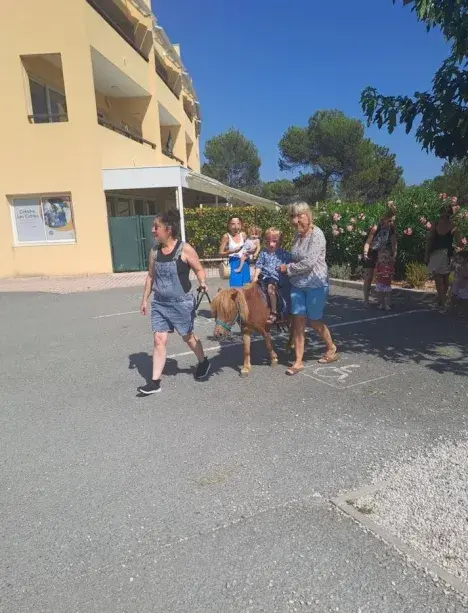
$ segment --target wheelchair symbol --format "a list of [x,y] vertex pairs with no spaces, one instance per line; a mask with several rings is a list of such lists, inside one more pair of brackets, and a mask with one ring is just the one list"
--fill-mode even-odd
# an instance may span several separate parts
[[340,367],[328,367],[330,366],[319,367],[314,370],[314,374],[322,378],[333,379],[340,383],[344,383],[349,376],[354,370],[359,368],[361,366],[352,364]]

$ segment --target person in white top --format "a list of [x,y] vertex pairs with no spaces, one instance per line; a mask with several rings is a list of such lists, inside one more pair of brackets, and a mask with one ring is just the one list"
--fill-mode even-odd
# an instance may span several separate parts
[[243,247],[246,241],[246,236],[242,229],[243,227],[242,220],[238,217],[234,216],[229,218],[227,227],[228,231],[221,239],[219,249],[219,256],[229,258],[230,274],[229,281],[230,287],[241,287],[250,282],[250,273],[249,262],[246,261],[240,271],[237,271],[240,262],[240,258],[239,254]]

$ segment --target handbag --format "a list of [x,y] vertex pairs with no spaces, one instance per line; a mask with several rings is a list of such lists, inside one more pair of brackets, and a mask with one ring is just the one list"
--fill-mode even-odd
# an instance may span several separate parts
[[229,265],[228,260],[222,260],[219,265],[219,275],[221,279],[225,280],[229,279],[230,275],[230,269]]

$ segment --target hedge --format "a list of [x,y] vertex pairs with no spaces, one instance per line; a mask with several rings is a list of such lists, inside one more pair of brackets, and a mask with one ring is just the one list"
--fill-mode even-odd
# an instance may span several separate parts
[[[315,222],[324,231],[327,241],[327,259],[329,264],[349,264],[353,270],[357,267],[366,237],[372,225],[376,224],[387,207],[387,202],[369,206],[356,203],[336,203],[324,204],[315,214]],[[453,202],[449,196],[435,194],[430,190],[419,188],[407,188],[394,197],[398,243],[398,253],[397,270],[403,271],[407,263],[414,261],[423,262],[428,231],[437,219],[441,205]],[[289,247],[293,233],[285,210],[276,211],[254,207],[243,208],[209,208],[186,211],[186,231],[188,240],[204,258],[217,257],[219,242],[226,230],[228,218],[233,215],[240,216],[246,225],[256,223],[263,231],[272,225],[284,231],[285,247]],[[459,209],[455,217],[455,222],[463,237],[468,236],[468,211]]]

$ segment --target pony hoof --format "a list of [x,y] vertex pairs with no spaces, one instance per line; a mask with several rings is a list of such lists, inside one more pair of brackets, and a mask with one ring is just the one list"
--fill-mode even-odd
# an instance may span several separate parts
[[242,368],[240,374],[240,376],[244,378],[244,377],[248,377],[250,374],[250,369],[246,369]]

